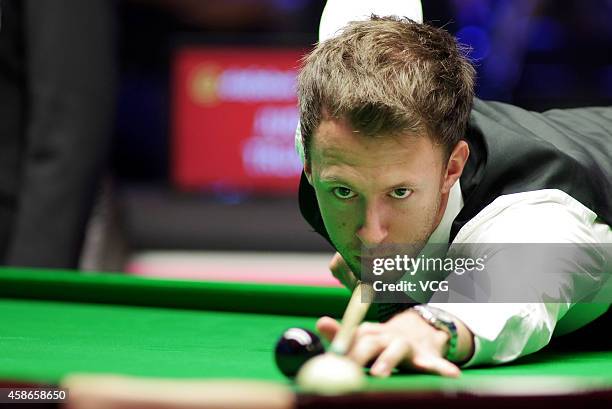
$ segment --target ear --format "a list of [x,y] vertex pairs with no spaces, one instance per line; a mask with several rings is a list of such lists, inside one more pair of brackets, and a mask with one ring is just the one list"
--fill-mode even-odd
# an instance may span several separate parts
[[459,179],[469,156],[469,146],[464,140],[460,140],[452,151],[447,163],[442,188],[442,193],[448,193],[457,180]]
[[307,179],[310,185],[313,186],[312,177],[312,169],[309,161],[304,163],[304,172]]

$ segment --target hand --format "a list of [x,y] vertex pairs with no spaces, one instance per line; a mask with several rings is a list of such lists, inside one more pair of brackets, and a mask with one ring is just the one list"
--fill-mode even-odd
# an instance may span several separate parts
[[340,254],[341,253],[336,252],[329,264],[329,268],[333,276],[337,279],[346,287],[350,290],[353,291],[357,283],[357,279],[356,277]]
[[[370,371],[372,375],[380,377],[388,377],[394,368],[405,366],[421,371],[452,377],[458,377],[461,372],[457,366],[444,358],[449,335],[443,331],[435,329],[415,312],[410,309],[397,315],[385,323],[362,323],[357,329],[353,343],[347,355],[362,367],[375,359]],[[317,323],[317,329],[328,341],[332,341],[340,326],[335,319],[328,317],[321,317]]]

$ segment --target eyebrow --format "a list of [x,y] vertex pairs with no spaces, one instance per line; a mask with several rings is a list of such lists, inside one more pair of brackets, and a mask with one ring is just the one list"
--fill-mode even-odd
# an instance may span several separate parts
[[347,184],[343,179],[334,175],[330,175],[332,176],[322,176],[320,179],[321,182],[326,183],[342,183]]
[[[328,176],[322,176],[320,179],[321,182],[325,184],[337,183],[349,186],[352,186],[352,184],[347,182],[340,177],[333,175]],[[404,180],[404,181],[394,184],[381,190],[391,190],[401,188],[414,188],[418,187],[418,184],[413,182],[409,180]]]

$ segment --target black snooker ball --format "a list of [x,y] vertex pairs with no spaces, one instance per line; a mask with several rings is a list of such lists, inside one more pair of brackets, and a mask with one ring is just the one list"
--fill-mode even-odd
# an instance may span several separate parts
[[305,362],[314,357],[325,352],[324,347],[319,337],[311,331],[301,328],[290,328],[285,331],[277,343],[275,350],[275,360],[278,368],[287,377],[294,377]]

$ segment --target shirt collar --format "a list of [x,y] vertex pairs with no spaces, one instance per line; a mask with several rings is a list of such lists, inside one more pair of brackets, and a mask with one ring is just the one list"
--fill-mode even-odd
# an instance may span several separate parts
[[451,227],[454,220],[460,212],[464,205],[459,178],[451,188],[449,195],[446,208],[443,216],[438,226],[431,235],[427,244],[439,244],[443,243],[447,244],[450,236]]

